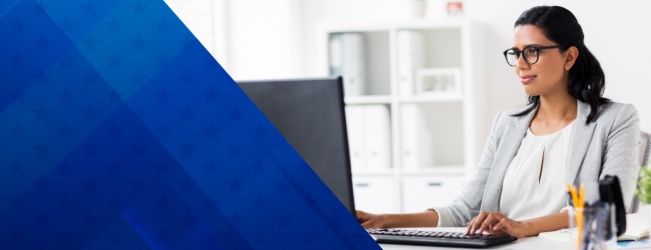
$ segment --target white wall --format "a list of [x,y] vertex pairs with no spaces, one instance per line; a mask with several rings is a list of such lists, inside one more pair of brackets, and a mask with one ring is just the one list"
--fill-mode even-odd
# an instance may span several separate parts
[[215,20],[216,18],[214,10],[219,0],[215,1],[211,0],[164,0],[168,5],[182,21],[202,43],[206,49],[212,53],[216,51],[217,47],[216,45],[219,38],[215,35],[216,25]]
[[232,70],[228,72],[236,80],[249,79],[271,79],[278,78],[299,77],[303,75],[302,54],[303,37],[300,28],[300,7],[302,2],[297,0],[275,0],[271,1],[257,0],[237,0],[230,1],[231,7],[231,35],[230,39],[231,49],[231,64]]
[[[314,69],[316,55],[315,29],[318,22],[366,21],[373,20],[400,19],[404,14],[399,6],[408,0],[217,0],[219,7],[209,0],[166,0],[205,46],[227,54],[225,69],[236,79],[284,78],[317,76]],[[651,51],[645,47],[651,39],[648,27],[651,22],[648,12],[651,7],[651,1],[641,0],[617,1],[593,0],[572,1],[464,0],[465,15],[484,24],[484,40],[485,85],[483,94],[485,98],[485,112],[477,116],[488,126],[499,111],[525,104],[525,95],[514,71],[505,63],[501,52],[511,46],[514,21],[523,11],[536,5],[561,5],[573,12],[582,26],[586,36],[585,43],[600,61],[606,73],[606,86],[605,96],[618,102],[631,103],[636,106],[640,115],[641,129],[651,132],[651,81],[645,74],[651,64]],[[208,32],[208,23],[200,21],[191,21],[193,14],[185,14],[186,10],[176,7],[182,5],[212,6],[213,13],[225,13],[230,16],[224,20],[216,18],[211,29],[223,32]],[[485,143],[489,128],[485,126],[477,135],[477,144],[480,149]],[[223,62],[217,54],[218,61]]]
[[288,78],[304,77],[303,51],[304,39],[301,26],[302,12],[302,0],[164,0],[169,6],[234,79],[241,80]]

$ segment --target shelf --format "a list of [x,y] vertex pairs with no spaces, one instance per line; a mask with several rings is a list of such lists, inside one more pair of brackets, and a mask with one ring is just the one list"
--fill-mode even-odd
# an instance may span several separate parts
[[352,171],[352,175],[359,175],[370,176],[368,175],[375,176],[382,176],[386,175],[390,176],[393,175],[394,171],[393,169],[382,169],[378,170],[354,170]]
[[355,104],[359,105],[364,104],[390,104],[391,100],[391,96],[385,95],[369,95],[365,96],[354,96],[344,97],[344,100],[345,104]]
[[[345,96],[344,101],[352,116],[359,117],[354,111],[366,105],[386,106],[390,114],[390,164],[381,168],[352,168],[353,180],[363,181],[367,186],[355,186],[356,190],[356,203],[375,208],[384,207],[395,213],[401,213],[411,205],[414,199],[425,200],[421,197],[405,196],[403,188],[415,183],[406,183],[417,179],[440,180],[441,186],[423,186],[431,193],[443,192],[453,199],[457,195],[449,190],[462,190],[456,186],[461,185],[473,171],[475,162],[475,126],[482,126],[475,123],[475,64],[481,57],[475,58],[476,49],[480,39],[476,39],[473,31],[474,21],[467,18],[447,18],[443,19],[400,20],[326,23],[318,23],[316,37],[317,45],[315,71],[320,75],[334,74],[331,70],[331,36],[335,33],[361,33],[364,37],[364,74],[362,78],[367,85],[361,95]],[[409,83],[416,85],[416,76],[410,77],[405,72],[433,68],[461,68],[460,84],[455,92],[442,92],[418,94],[416,86],[410,89],[401,84]],[[431,159],[412,160],[421,153],[433,154]],[[418,35],[416,40],[405,39],[406,30]],[[423,115],[416,117],[416,121],[409,120],[415,109]],[[398,45],[407,42],[418,49],[411,50]],[[442,198],[433,198],[424,202],[440,202]],[[404,165],[422,167],[404,170]],[[402,55],[412,55],[412,62]],[[406,133],[406,131],[417,131],[416,135]],[[348,132],[349,136],[362,134]],[[420,138],[429,139],[429,144]],[[413,150],[416,154],[405,154]],[[364,138],[368,136],[365,129]],[[419,126],[408,126],[415,123]]]
[[352,23],[348,22],[320,23],[316,26],[323,31],[332,33],[337,32],[349,32],[380,31],[394,29],[438,29],[461,28],[469,22],[469,19],[465,18],[445,18],[441,19],[433,19],[413,20],[415,19],[400,20],[380,21]]
[[[440,95],[426,95],[402,96],[398,97],[398,101],[402,103],[420,103],[443,102],[460,102],[464,100],[462,95],[454,95],[442,94]],[[364,96],[354,96],[344,97],[345,104],[353,105],[374,104],[390,104],[392,100],[392,97],[388,95],[368,95]]]
[[465,166],[438,166],[436,167],[425,167],[417,169],[406,169],[401,171],[403,175],[459,175],[465,175]]
[[[435,167],[425,167],[417,169],[405,169],[398,171],[402,175],[465,175],[465,166],[437,166]],[[397,172],[393,169],[381,169],[379,170],[353,170],[352,173],[353,175],[362,176],[378,176],[393,175]]]
[[402,96],[398,98],[399,102],[404,103],[413,103],[434,102],[441,102],[460,101],[464,101],[463,96],[459,95],[442,94],[440,95],[426,95]]

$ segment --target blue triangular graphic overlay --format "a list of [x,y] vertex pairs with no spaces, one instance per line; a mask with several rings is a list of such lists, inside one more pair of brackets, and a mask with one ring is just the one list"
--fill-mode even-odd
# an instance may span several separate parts
[[8,0],[0,2],[0,134],[0,249],[335,249],[380,249],[374,241],[162,0]]

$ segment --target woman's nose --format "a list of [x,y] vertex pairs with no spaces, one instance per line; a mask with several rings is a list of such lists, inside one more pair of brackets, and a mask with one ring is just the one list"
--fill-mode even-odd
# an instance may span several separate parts
[[516,66],[516,68],[527,68],[531,66],[525,61],[524,56],[525,55],[521,54],[518,59]]

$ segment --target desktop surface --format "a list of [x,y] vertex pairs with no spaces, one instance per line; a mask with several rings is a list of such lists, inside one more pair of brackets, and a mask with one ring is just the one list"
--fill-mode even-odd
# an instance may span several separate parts
[[[535,250],[552,249],[557,250],[572,249],[570,245],[565,243],[555,241],[534,236],[535,237],[527,237],[519,239],[514,242],[502,245],[492,247],[482,248],[480,249],[503,249],[526,250]],[[477,248],[444,247],[426,246],[405,245],[389,244],[379,244],[383,250],[403,250],[436,249],[447,249],[451,250],[470,249],[476,250]],[[454,227],[452,228],[399,228],[401,229],[426,231],[447,232],[466,232],[466,227]]]

